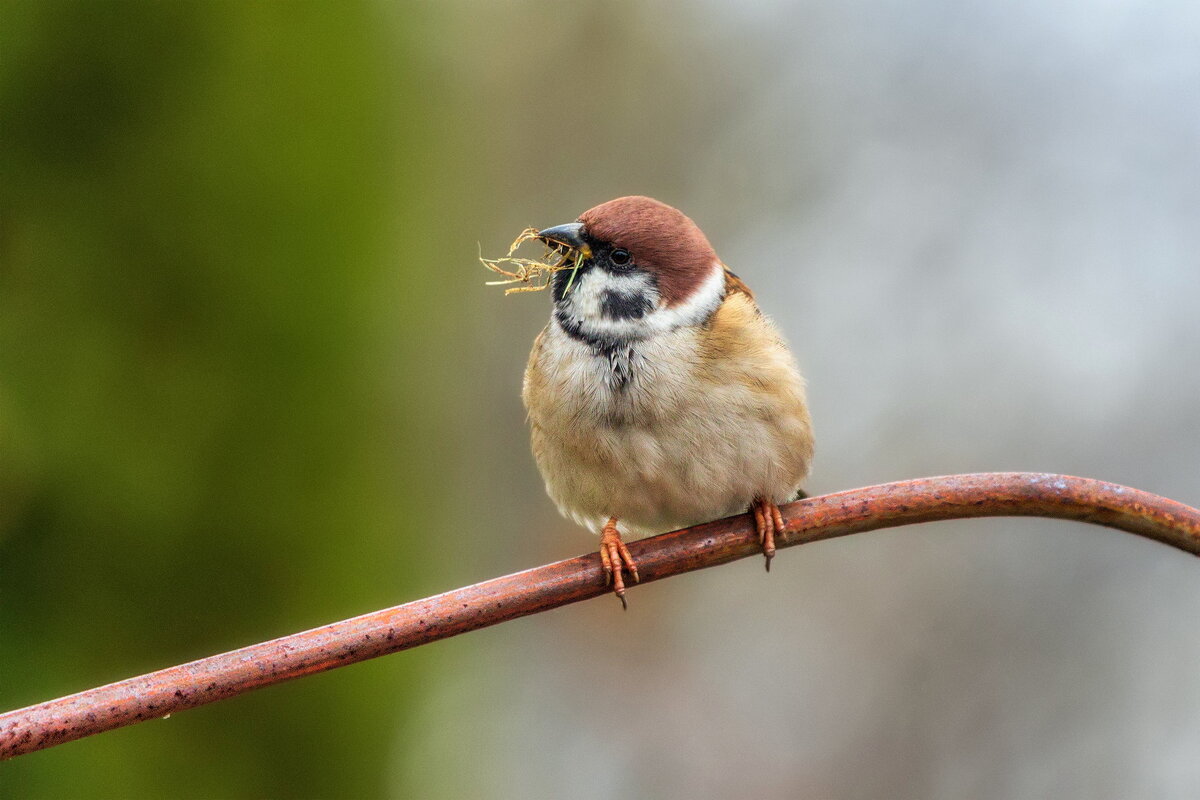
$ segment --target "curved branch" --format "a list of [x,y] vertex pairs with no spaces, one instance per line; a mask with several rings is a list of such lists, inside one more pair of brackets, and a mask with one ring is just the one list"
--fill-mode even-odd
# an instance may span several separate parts
[[[0,758],[8,758],[236,695],[250,690],[413,647],[607,593],[598,555],[592,553],[181,665],[0,715]],[[775,540],[780,548],[866,531],[921,522],[985,516],[1035,516],[1077,520],[1129,531],[1200,556],[1200,511],[1174,501],[1134,489],[1084,478],[1034,473],[985,473],[910,480],[814,497],[782,507],[787,530]],[[753,523],[746,514],[630,543],[643,583],[760,554]]]

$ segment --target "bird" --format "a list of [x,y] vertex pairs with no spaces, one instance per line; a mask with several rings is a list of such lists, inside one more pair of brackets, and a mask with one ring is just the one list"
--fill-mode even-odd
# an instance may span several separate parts
[[778,505],[800,496],[813,457],[814,443],[804,379],[776,324],[763,314],[746,284],[725,266],[700,228],[679,209],[645,196],[625,196],[594,206],[569,223],[538,230],[535,237],[564,256],[575,255],[574,268],[556,270],[549,279],[553,306],[550,320],[534,341],[521,387],[534,457],[550,498],[563,515],[600,534],[599,550],[606,583],[627,608],[625,574],[638,583],[637,565],[622,537],[638,538],[744,513],[752,514],[768,572],[775,553],[775,535],[785,528]]

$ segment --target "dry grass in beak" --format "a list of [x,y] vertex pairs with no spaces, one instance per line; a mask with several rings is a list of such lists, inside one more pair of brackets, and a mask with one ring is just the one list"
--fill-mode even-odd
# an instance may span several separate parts
[[[514,253],[525,241],[538,240],[537,229],[528,227],[514,240],[506,256],[494,259],[478,258],[485,268],[504,276],[506,280],[490,281],[485,285],[505,285],[517,283],[526,284],[506,289],[505,294],[540,291],[548,287],[553,273],[566,269],[574,269],[565,291],[569,292],[576,274],[584,259],[583,251],[561,245],[557,247],[548,246],[542,260],[515,257]],[[554,263],[549,263],[552,257],[559,259]],[[510,269],[500,265],[508,265]]]

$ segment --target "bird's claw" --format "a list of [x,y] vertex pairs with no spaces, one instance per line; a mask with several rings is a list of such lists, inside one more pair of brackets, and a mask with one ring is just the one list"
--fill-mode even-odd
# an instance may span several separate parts
[[766,571],[770,571],[771,563],[776,553],[775,534],[784,532],[785,524],[779,507],[769,499],[759,498],[754,501],[751,507],[759,540],[765,559],[765,565]]
[[616,519],[612,518],[602,529],[600,546],[599,550],[605,575],[605,586],[611,585],[615,594],[622,604],[623,608],[627,608],[624,577],[623,573],[627,571],[635,583],[641,582],[636,564],[629,550],[621,539],[616,527]]

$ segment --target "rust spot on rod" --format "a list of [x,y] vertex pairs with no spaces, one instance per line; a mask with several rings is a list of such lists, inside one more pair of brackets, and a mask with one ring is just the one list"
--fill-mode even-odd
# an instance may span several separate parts
[[[9,758],[152,718],[157,718],[283,681],[361,661],[608,593],[598,555],[594,553],[528,570],[288,636],[110,684],[0,715],[0,759]],[[1032,516],[1076,520],[1128,531],[1200,556],[1200,511],[1174,501],[1131,488],[1090,479],[1040,473],[983,473],[908,480],[806,499],[781,507],[786,527],[776,538],[777,549],[866,531],[930,521],[989,516]],[[751,516],[742,515],[630,543],[644,583],[761,554]]]

